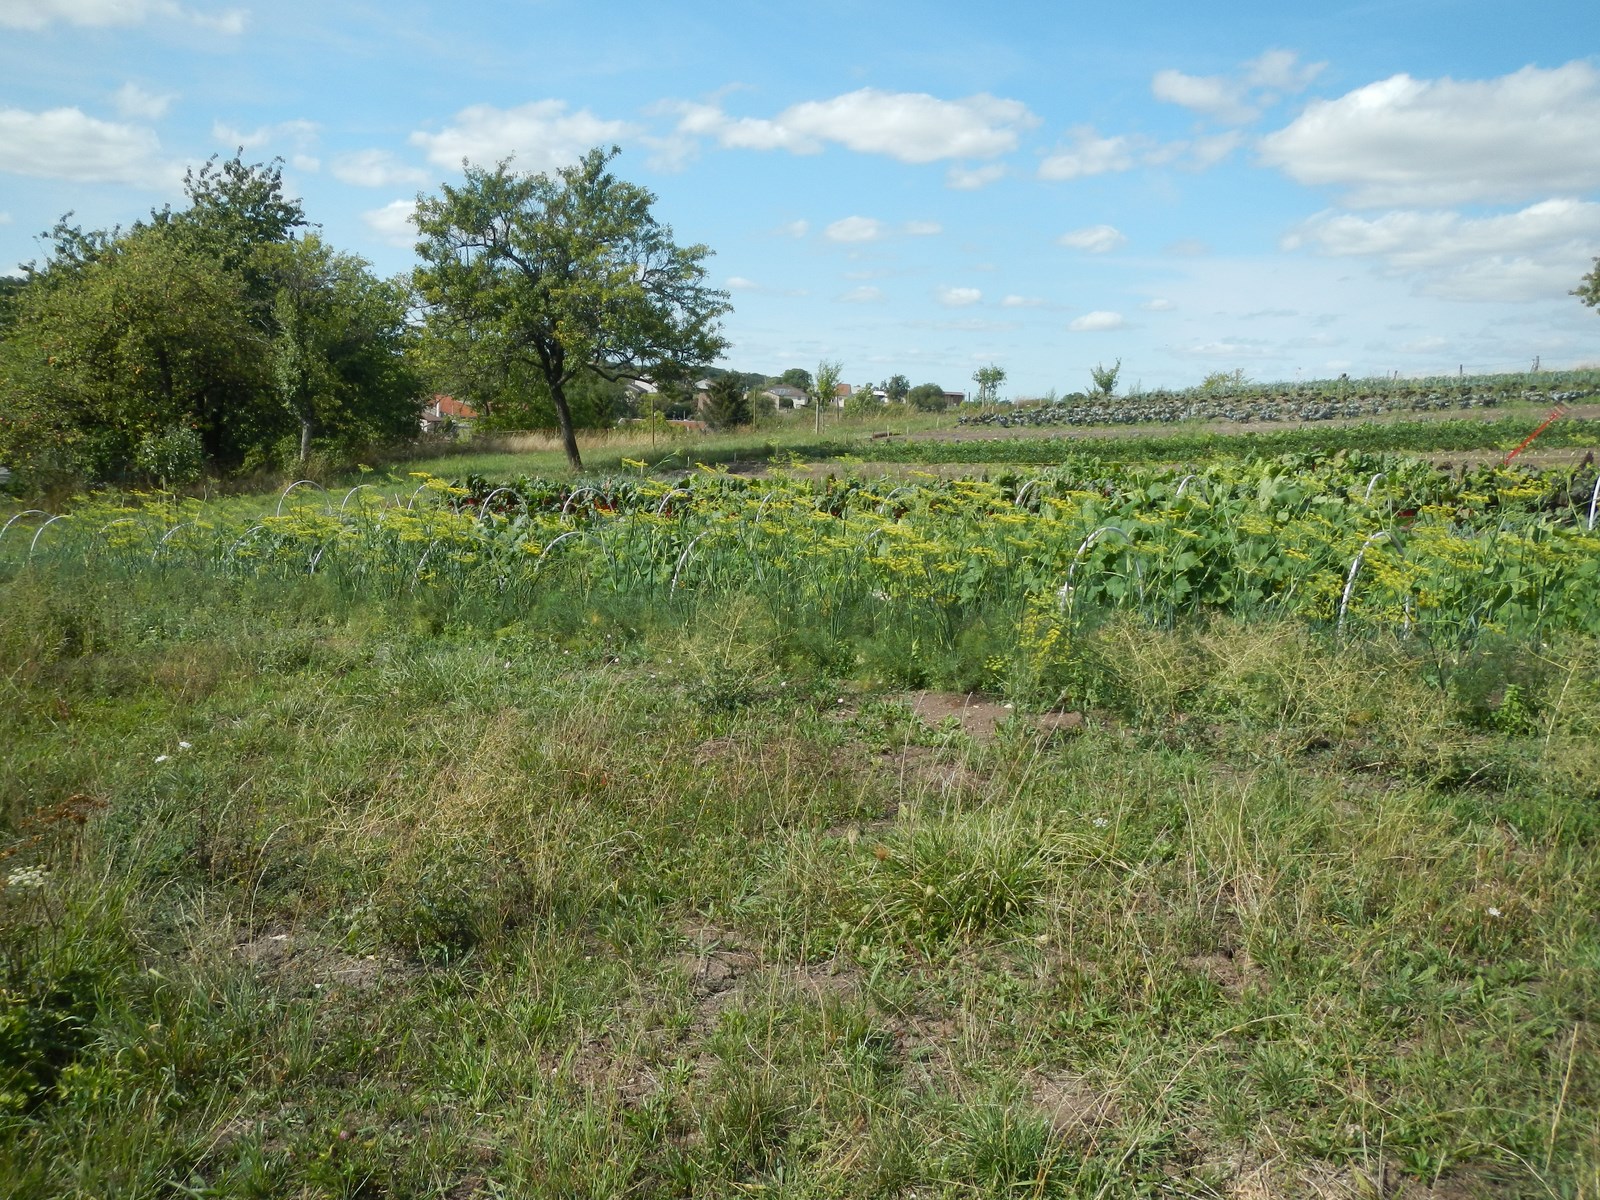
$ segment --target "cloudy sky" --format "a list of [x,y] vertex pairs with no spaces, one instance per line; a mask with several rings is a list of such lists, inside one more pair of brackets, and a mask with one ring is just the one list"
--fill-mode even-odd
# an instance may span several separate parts
[[713,281],[733,294],[728,366],[771,372],[837,358],[855,383],[903,374],[964,389],[977,365],[999,363],[1015,396],[1086,387],[1090,365],[1122,359],[1125,384],[1182,385],[1237,367],[1255,379],[1512,369],[1600,361],[1600,317],[1567,295],[1600,250],[1600,15],[1594,0],[1191,4],[962,3],[656,4],[534,0],[470,3],[213,0],[0,0],[0,271],[39,255],[36,234],[69,209],[90,226],[125,223],[180,197],[183,167],[242,146],[252,160],[283,157],[287,182],[329,239],[393,274],[412,263],[406,216],[417,194],[459,177],[462,159],[548,171],[600,143],[623,147],[615,170],[658,194],[657,214],[684,241],[711,245]]

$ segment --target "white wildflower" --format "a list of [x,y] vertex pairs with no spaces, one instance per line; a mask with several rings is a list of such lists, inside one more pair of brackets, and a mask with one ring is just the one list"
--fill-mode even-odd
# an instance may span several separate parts
[[1107,819],[1103,817],[1097,817],[1092,820],[1093,827],[1100,829],[1106,828],[1109,823]]
[[20,889],[39,889],[48,886],[50,879],[49,871],[41,866],[26,866],[10,872],[6,881],[8,887]]
[[192,749],[192,744],[189,742],[180,740],[178,743],[178,748],[182,751],[186,751]]
[[1492,918],[1499,918],[1503,916],[1502,910],[1497,907],[1491,906],[1487,910],[1487,914]]
[[169,761],[170,756],[166,754],[162,754],[155,757],[154,761],[156,764],[160,764]]

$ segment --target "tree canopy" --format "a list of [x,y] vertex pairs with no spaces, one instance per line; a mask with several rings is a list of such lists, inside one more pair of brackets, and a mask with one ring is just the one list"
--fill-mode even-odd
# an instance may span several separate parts
[[582,468],[567,387],[586,370],[611,379],[662,373],[662,366],[697,367],[714,361],[726,347],[717,322],[729,309],[727,293],[706,286],[704,262],[712,252],[702,244],[682,248],[650,212],[655,197],[648,190],[617,178],[607,168],[618,149],[589,151],[579,163],[552,174],[518,174],[504,160],[491,170],[464,163],[465,183],[419,199],[416,216],[421,264],[413,278],[427,306],[429,335],[434,344],[494,365],[501,379],[526,370],[542,381],[556,415],[568,460]]

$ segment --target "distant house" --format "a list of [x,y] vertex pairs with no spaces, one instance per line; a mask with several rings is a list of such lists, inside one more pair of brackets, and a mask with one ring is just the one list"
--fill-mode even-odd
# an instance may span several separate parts
[[457,428],[470,427],[480,414],[474,408],[448,395],[435,394],[424,403],[420,416],[422,430],[429,433],[437,432],[443,428]]
[[967,398],[967,393],[956,391],[944,391],[943,395],[948,405],[958,405],[966,402]]
[[808,393],[802,389],[787,385],[776,385],[765,390],[762,394],[772,399],[778,408],[804,407],[808,405],[809,399]]

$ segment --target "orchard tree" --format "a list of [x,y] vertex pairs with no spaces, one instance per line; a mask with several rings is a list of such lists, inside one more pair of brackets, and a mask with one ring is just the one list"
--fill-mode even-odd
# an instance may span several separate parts
[[615,178],[607,168],[618,149],[589,151],[579,163],[553,174],[518,174],[504,160],[491,170],[464,164],[465,180],[461,187],[444,186],[442,196],[419,198],[415,219],[420,236],[415,286],[429,308],[428,322],[474,329],[475,337],[456,342],[472,354],[476,342],[503,361],[522,365],[543,382],[556,415],[568,460],[576,470],[582,466],[566,387],[585,370],[610,378],[640,377],[662,364],[701,365],[714,361],[726,346],[717,323],[729,309],[727,293],[707,287],[704,263],[711,253],[705,245],[679,247],[650,211],[655,198],[647,189]]
[[900,403],[904,402],[912,388],[908,378],[902,374],[895,374],[881,384],[889,403]]

